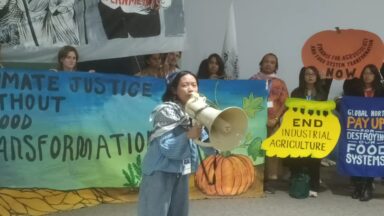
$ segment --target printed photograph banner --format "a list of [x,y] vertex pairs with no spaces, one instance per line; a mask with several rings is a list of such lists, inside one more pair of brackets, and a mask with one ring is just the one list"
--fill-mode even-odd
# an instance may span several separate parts
[[[46,188],[64,190],[99,187],[128,187],[137,188],[141,178],[141,162],[145,154],[151,128],[149,116],[154,107],[160,103],[165,87],[165,81],[161,79],[98,73],[62,72],[10,69],[0,69],[0,131],[0,183],[1,187],[16,188]],[[216,108],[221,109],[231,106],[243,107],[249,117],[249,126],[246,139],[234,152],[250,155],[255,164],[263,162],[264,155],[260,149],[260,145],[266,134],[265,126],[267,117],[265,81],[247,80],[201,80],[200,91]]]
[[[46,0],[36,0],[32,1],[20,0],[1,0],[0,5],[0,44],[2,44],[3,62],[33,62],[50,63],[55,62],[58,48],[65,45],[72,45],[76,47],[82,56],[81,61],[96,60],[131,56],[152,53],[182,50],[185,34],[183,0],[156,0],[138,1],[126,0],[122,1],[110,0],[68,0],[64,1]],[[94,53],[95,49],[103,51]]]
[[339,171],[343,174],[353,176],[381,177],[384,176],[384,100],[380,98],[348,97],[342,97],[340,104],[340,122],[342,127],[342,131],[338,146],[338,159],[337,166]]

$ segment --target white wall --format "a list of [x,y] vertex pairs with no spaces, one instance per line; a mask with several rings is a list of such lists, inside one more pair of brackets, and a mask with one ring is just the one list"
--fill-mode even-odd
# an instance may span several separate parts
[[[258,72],[258,62],[266,52],[273,52],[279,56],[279,68],[278,75],[286,81],[290,92],[298,85],[298,74],[302,65],[301,58],[301,49],[305,42],[311,35],[324,30],[334,30],[337,25],[342,29],[361,29],[373,32],[384,39],[384,0],[258,0],[234,0],[240,68],[240,79],[247,79],[253,74]],[[186,46],[183,56],[182,64],[184,69],[196,71],[201,60],[214,52],[221,53],[229,8],[231,0],[185,0],[185,10],[187,34]],[[341,81],[333,81],[330,98],[338,95],[341,91]]]

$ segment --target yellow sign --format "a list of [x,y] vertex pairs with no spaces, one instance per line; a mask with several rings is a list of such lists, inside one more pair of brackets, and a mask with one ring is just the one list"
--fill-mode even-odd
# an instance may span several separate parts
[[325,157],[330,153],[337,143],[341,132],[341,127],[338,118],[332,113],[336,106],[334,101],[311,101],[295,98],[288,98],[285,104],[288,108],[283,117],[281,126],[273,135],[262,142],[262,149],[266,150],[266,156],[276,156],[282,158],[289,156],[292,157],[304,157],[321,158]]

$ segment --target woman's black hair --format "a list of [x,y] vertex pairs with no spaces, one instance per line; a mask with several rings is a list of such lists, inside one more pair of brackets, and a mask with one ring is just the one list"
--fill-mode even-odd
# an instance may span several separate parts
[[260,70],[261,72],[261,68],[262,64],[267,56],[273,56],[276,60],[276,69],[275,73],[277,73],[278,67],[278,57],[273,53],[268,53],[264,55],[259,63]]
[[167,84],[166,89],[162,97],[162,101],[164,102],[171,101],[177,101],[178,99],[176,94],[177,88],[179,84],[181,78],[186,75],[191,75],[196,79],[197,85],[199,84],[197,76],[193,73],[189,71],[182,71],[178,72],[175,72],[167,76],[166,79]]
[[360,86],[359,90],[361,93],[364,92],[364,82],[363,78],[364,70],[367,68],[371,69],[370,70],[374,75],[374,80],[372,84],[372,87],[375,91],[380,90],[382,89],[382,85],[381,82],[382,78],[380,72],[377,67],[373,64],[368,64],[370,65],[366,65],[363,69],[360,76]]
[[218,77],[220,78],[224,78],[225,76],[224,66],[224,62],[220,55],[216,53],[210,54],[208,58],[203,60],[200,64],[197,76],[200,79],[209,79],[211,75],[209,72],[209,61],[213,58],[215,58],[217,62],[219,67],[218,70]]
[[308,66],[306,67],[302,67],[299,74],[299,85],[297,89],[295,89],[295,94],[299,94],[297,96],[301,97],[305,97],[306,95],[306,90],[305,73],[307,69],[310,69],[315,73],[316,77],[315,88],[317,96],[320,99],[325,100],[327,96],[326,95],[325,89],[323,87],[322,81],[320,75],[320,74],[317,68],[313,66]]
[[202,60],[199,66],[198,72],[197,74],[197,78],[200,79],[209,79],[209,76],[206,70],[208,63],[208,59],[203,59],[205,60]]
[[322,91],[323,91],[322,86],[320,74],[316,67],[312,66],[308,66],[306,67],[302,67],[300,71],[299,78],[299,87],[300,91],[301,91],[305,92],[306,88],[305,75],[305,71],[308,69],[310,69],[315,73],[316,77],[315,88],[317,92]]
[[209,72],[209,61],[213,58],[215,58],[217,62],[219,67],[218,70],[218,74],[219,72],[218,76],[220,77],[224,77],[225,75],[224,66],[224,62],[220,55],[216,54],[218,53],[214,53],[210,55],[207,59],[208,59],[207,66],[207,72]]

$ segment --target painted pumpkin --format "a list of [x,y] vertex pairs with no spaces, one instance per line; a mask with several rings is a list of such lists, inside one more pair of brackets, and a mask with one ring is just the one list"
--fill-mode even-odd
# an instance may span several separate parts
[[338,79],[344,79],[359,78],[364,67],[369,64],[373,64],[380,68],[384,58],[384,46],[381,38],[374,33],[362,30],[349,29],[343,30],[338,29],[335,31],[327,30],[316,33],[307,40],[302,49],[302,59],[304,66],[313,66],[317,68],[323,77]]
[[[208,179],[204,173],[202,165],[199,166],[195,176],[195,184],[203,193],[208,195],[229,196],[237,195],[247,191],[249,187],[253,184],[255,176],[255,170],[253,166],[252,162],[247,156],[243,155],[236,154],[234,155],[225,156],[219,155],[213,155],[206,158],[203,162],[207,173]],[[208,184],[213,182],[215,184]]]

